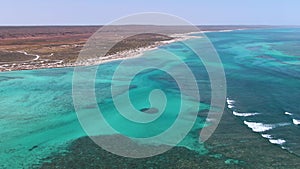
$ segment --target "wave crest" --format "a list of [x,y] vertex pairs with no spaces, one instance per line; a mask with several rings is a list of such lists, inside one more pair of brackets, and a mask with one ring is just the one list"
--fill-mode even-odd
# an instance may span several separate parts
[[245,117],[257,115],[260,113],[241,113],[234,111],[233,110],[233,114],[236,116],[243,117]]
[[293,124],[298,125],[300,125],[300,120],[294,119],[292,119],[293,123]]

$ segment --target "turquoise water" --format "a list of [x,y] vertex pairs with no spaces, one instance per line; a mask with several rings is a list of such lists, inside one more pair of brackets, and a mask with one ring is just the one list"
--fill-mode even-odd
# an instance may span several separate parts
[[[54,69],[52,70],[47,70],[25,71],[1,73],[1,105],[0,109],[1,141],[1,168],[17,168],[21,166],[28,166],[29,164],[36,163],[54,150],[58,150],[62,143],[75,138],[85,135],[79,124],[72,104],[71,89],[71,85],[72,69]],[[34,148],[35,145],[39,147]]]
[[233,114],[237,116],[250,128],[255,132],[259,133],[273,144],[278,144],[283,148],[300,155],[300,132],[299,128],[300,112],[300,57],[299,49],[300,43],[300,29],[267,29],[261,30],[234,31],[229,33],[212,33],[207,35],[212,41],[222,59],[225,68],[227,80],[227,88],[229,107],[233,112]]
[[[300,136],[298,121],[300,121],[300,53],[298,49],[300,45],[300,29],[262,29],[260,30],[245,30],[241,31],[206,33],[214,45],[224,65],[227,81],[227,97],[228,107],[235,115],[255,132],[260,134],[272,143],[300,155],[300,148],[299,144]],[[1,168],[12,168],[27,167],[40,161],[54,152],[64,152],[64,146],[71,141],[86,135],[77,119],[72,98],[72,86],[73,68],[62,68],[60,69],[49,69],[25,71],[5,72],[0,73],[0,91],[1,99],[0,116],[1,136],[0,140]],[[140,138],[153,136],[163,131],[171,125],[178,115],[176,111],[180,102],[178,87],[171,76],[162,71],[153,69],[141,72],[135,77],[130,85],[130,94],[133,105],[138,109],[152,107],[147,97],[152,89],[160,89],[165,92],[168,102],[163,116],[152,124],[140,126],[130,123],[118,114],[112,103],[110,90],[112,73],[121,61],[116,61],[99,66],[95,82],[95,91],[97,98],[97,104],[112,127],[128,136]],[[181,43],[173,43],[159,48],[177,54],[191,68],[199,86],[199,90],[201,97],[201,103],[196,103],[191,99],[185,98],[186,103],[198,105],[200,112],[208,109],[210,101],[210,83],[205,68],[196,56]],[[198,151],[201,155],[208,152],[198,141],[198,136],[194,134],[207,125],[204,118],[198,116],[190,133],[179,145]],[[151,60],[160,60],[160,66],[168,70],[176,69],[177,62],[167,62],[159,51],[149,51],[142,56]],[[141,65],[138,58],[132,60],[130,70]],[[95,107],[86,107],[87,112],[96,109]],[[101,134],[112,134],[103,130]],[[191,43],[198,41],[200,39],[192,39]],[[118,97],[122,97],[122,89],[120,92]],[[121,80],[116,84],[122,86]],[[190,113],[187,108],[184,113]],[[128,126],[134,130],[128,130]]]

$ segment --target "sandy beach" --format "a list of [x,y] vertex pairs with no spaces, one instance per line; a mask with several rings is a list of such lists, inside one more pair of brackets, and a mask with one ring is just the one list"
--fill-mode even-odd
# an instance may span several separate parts
[[[127,59],[139,57],[145,52],[149,51],[154,50],[161,46],[176,42],[183,41],[190,39],[201,38],[200,36],[192,36],[191,33],[187,33],[183,34],[176,34],[169,36],[173,38],[172,40],[160,41],[155,42],[155,44],[148,46],[135,49],[118,52],[115,54],[110,55],[93,59],[86,60],[86,62],[78,63],[80,62],[70,65],[64,65],[64,67],[77,66],[85,66],[96,65],[105,63],[118,60],[122,60]],[[192,32],[195,33],[200,33],[198,32]]]
[[[40,64],[38,64],[15,63],[11,64],[7,63],[2,65],[0,65],[0,72],[6,71],[25,70],[39,69],[50,68],[75,67],[73,66],[85,66],[96,65],[105,63],[113,61],[126,59],[131,58],[133,58],[141,56],[144,52],[156,49],[160,46],[180,41],[182,41],[195,38],[201,38],[198,36],[193,36],[190,34],[195,33],[201,33],[199,32],[192,32],[190,33],[178,34],[174,34],[170,36],[173,39],[162,41],[158,41],[151,45],[145,47],[141,47],[134,49],[127,50],[118,52],[115,54],[108,55],[108,56],[91,59],[89,59],[83,62],[68,63],[64,63],[64,61],[62,60],[57,60],[53,62],[48,63],[42,60],[39,60],[40,56],[36,54],[30,54],[25,51],[16,51],[18,52],[25,55],[30,56],[34,56],[35,58],[30,61],[31,63],[36,62]],[[54,55],[52,52],[49,56]]]
[[[201,28],[196,32],[194,26],[193,28],[148,26],[124,26],[121,30],[106,32],[104,37],[101,37],[109,43],[115,42],[114,36],[118,34],[124,35],[128,32],[134,32],[137,30],[144,30],[150,32],[154,30],[158,30],[164,34],[162,35],[151,34],[141,38],[132,39],[131,41],[125,41],[119,48],[113,49],[115,46],[111,49],[113,53],[108,53],[103,57],[88,59],[79,62],[77,58],[84,47],[87,41],[99,27],[84,27],[38,27],[10,28],[0,27],[0,35],[2,38],[0,41],[0,72],[8,71],[56,68],[95,65],[117,60],[137,57],[141,55],[146,51],[153,50],[160,46],[179,41],[182,41],[193,38],[199,38],[199,36],[193,36],[194,33],[223,32],[228,32],[234,30],[238,30],[247,29],[247,27],[218,26],[209,26]],[[6,31],[11,31],[11,36],[7,35]],[[4,32],[1,34],[2,29]],[[24,32],[30,32],[25,34]]]

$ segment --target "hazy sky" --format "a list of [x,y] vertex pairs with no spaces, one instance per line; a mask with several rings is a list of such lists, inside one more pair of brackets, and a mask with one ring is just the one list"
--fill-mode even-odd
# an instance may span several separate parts
[[141,12],[161,12],[168,13],[182,17],[194,24],[200,25],[203,24],[245,24],[300,25],[300,0],[150,0],[146,1],[140,0],[56,0],[1,0],[0,13],[0,25],[93,25],[106,24],[120,17]]

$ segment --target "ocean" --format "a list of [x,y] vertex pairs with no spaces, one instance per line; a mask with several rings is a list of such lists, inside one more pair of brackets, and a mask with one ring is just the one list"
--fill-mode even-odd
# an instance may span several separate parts
[[[250,158],[232,158],[218,151],[217,145],[199,141],[199,132],[210,124],[206,114],[211,107],[211,86],[209,77],[204,65],[194,53],[184,43],[175,42],[144,53],[140,58],[129,59],[128,64],[122,69],[124,73],[115,80],[113,75],[122,61],[116,61],[85,68],[88,72],[91,68],[97,70],[94,81],[93,80],[96,105],[90,104],[90,100],[80,100],[84,104],[77,109],[86,114],[100,110],[103,116],[99,122],[90,115],[82,118],[90,118],[91,126],[88,126],[88,134],[94,136],[121,134],[138,139],[153,137],[167,130],[176,122],[190,130],[184,138],[176,147],[183,147],[204,157],[210,157],[221,161],[220,165],[230,165],[251,163],[251,158],[258,158],[254,150],[239,144],[238,149],[248,149],[253,153]],[[225,71],[227,95],[224,99],[225,110],[221,123],[226,119],[232,119],[231,125],[226,126],[227,133],[241,127],[242,134],[250,131],[258,143],[241,135],[230,135],[232,141],[240,138],[250,146],[254,144],[268,145],[277,152],[284,154],[293,154],[295,159],[299,161],[300,149],[300,57],[300,28],[278,28],[276,29],[263,29],[241,30],[226,32],[210,32],[206,34],[218,53]],[[87,136],[86,129],[82,127],[74,108],[74,83],[74,68],[59,68],[55,69],[47,69],[5,72],[0,72],[0,122],[1,130],[0,147],[1,159],[0,168],[24,168],[39,167],[39,164],[50,163],[47,157],[59,154],[69,154],[68,145],[83,137]],[[180,65],[177,61],[169,58],[165,51],[176,55],[188,66],[195,78],[199,89],[200,103],[195,98],[181,95],[181,87],[176,81],[191,79],[185,72],[176,71]],[[121,114],[115,102],[119,103],[119,108],[131,111],[128,107],[128,102],[125,102],[127,94],[138,116],[145,113],[156,120],[150,123],[138,123],[127,119]],[[156,67],[144,70],[135,75],[129,85],[129,92],[126,92],[125,74],[146,67],[148,63],[155,63]],[[143,144],[156,145],[163,143],[172,146],[178,142],[162,138],[150,140]],[[180,107],[186,116],[178,121]],[[191,44],[200,42],[202,38],[187,40]],[[185,84],[188,93],[194,90],[194,86]],[[175,78],[168,72],[175,72]],[[111,86],[117,90],[111,93]],[[110,130],[103,124],[109,124]],[[220,135],[220,139],[229,137]],[[272,156],[265,153],[265,157]],[[194,36],[203,36],[195,33]],[[151,92],[156,88],[156,93]],[[271,159],[277,161],[281,159]]]
[[300,133],[299,129],[300,109],[300,61],[299,52],[297,49],[300,44],[300,29],[267,29],[263,30],[236,31],[225,34],[220,39],[220,33],[216,33],[208,35],[213,42],[220,55],[225,66],[227,85],[227,99],[228,107],[233,113],[233,115],[238,116],[243,123],[273,144],[279,144],[282,148],[299,155],[300,153]]

